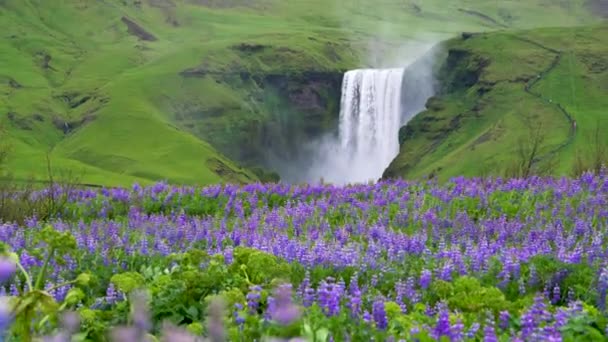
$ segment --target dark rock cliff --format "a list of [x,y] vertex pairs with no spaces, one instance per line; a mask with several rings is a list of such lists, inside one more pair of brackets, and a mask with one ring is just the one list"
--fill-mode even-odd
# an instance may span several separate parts
[[332,72],[322,71],[255,73],[246,71],[218,72],[195,69],[182,71],[181,76],[187,78],[210,78],[238,93],[241,98],[232,108],[228,106],[202,110],[196,106],[177,111],[176,116],[178,123],[198,136],[209,142],[230,158],[250,167],[262,167],[273,168],[273,161],[280,160],[284,162],[297,159],[301,151],[300,146],[336,129],[338,125],[338,117],[343,71]]

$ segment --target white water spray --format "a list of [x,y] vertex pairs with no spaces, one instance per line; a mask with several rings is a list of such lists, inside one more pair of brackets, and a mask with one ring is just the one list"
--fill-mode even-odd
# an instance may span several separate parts
[[401,93],[404,69],[360,69],[349,71],[344,75],[339,126],[340,151],[342,155],[339,159],[345,158],[350,172],[340,175],[341,180],[333,179],[327,181],[356,182],[377,181],[393,159],[398,155],[399,151],[398,133],[401,126],[402,111],[401,106]]

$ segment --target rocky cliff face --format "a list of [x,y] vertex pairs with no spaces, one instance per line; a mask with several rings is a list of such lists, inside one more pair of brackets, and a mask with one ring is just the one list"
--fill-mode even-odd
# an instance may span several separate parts
[[[316,139],[337,128],[343,72],[305,72],[301,74],[267,75],[260,77],[261,89],[253,92],[265,100],[259,102],[266,119],[259,124],[260,134],[254,134],[250,137],[254,142],[252,154],[257,160],[265,164],[274,159],[286,161],[297,159],[298,155],[301,151],[301,145]],[[249,153],[241,149],[241,157],[247,158]]]
[[337,128],[341,86],[343,71],[314,71],[275,73],[254,73],[246,71],[232,72],[207,72],[200,70],[187,70],[182,73],[182,77],[191,78],[211,79],[230,89],[239,95],[233,106],[227,105],[209,109],[202,109],[197,106],[174,106],[178,123],[213,145],[229,157],[245,165],[273,168],[273,161],[279,160],[286,162],[297,159],[301,145],[311,141]]

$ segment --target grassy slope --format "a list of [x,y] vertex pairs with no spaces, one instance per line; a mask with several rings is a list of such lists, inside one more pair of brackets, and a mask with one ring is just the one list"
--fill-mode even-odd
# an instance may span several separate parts
[[542,32],[536,32],[532,37],[537,40],[553,44],[563,50],[562,62],[546,77],[546,81],[538,84],[537,91],[558,102],[571,113],[577,124],[577,131],[572,144],[566,147],[560,155],[563,162],[559,171],[568,173],[577,153],[584,158],[589,158],[591,153],[596,147],[594,140],[597,126],[602,132],[600,137],[604,144],[608,145],[608,112],[608,52],[608,25],[601,28],[591,28],[568,32],[561,34],[556,38],[552,31]]
[[[50,149],[55,167],[83,171],[83,181],[102,184],[126,184],[134,181],[145,182],[163,178],[182,183],[211,183],[221,181],[245,181],[256,177],[237,167],[206,142],[183,128],[174,116],[184,108],[204,112],[223,109],[222,116],[204,122],[198,129],[218,135],[225,133],[227,138],[247,118],[257,114],[260,120],[273,120],[258,103],[246,100],[248,84],[239,89],[210,77],[187,79],[178,74],[185,69],[200,67],[221,73],[245,70],[250,72],[285,73],[315,70],[339,70],[364,66],[370,39],[380,32],[389,46],[408,37],[433,32],[445,37],[463,30],[492,30],[502,26],[527,27],[561,24],[576,25],[589,20],[581,1],[572,1],[572,8],[546,4],[542,1],[512,2],[497,5],[482,1],[451,2],[446,6],[443,1],[383,1],[372,4],[355,1],[328,2],[319,0],[291,3],[281,1],[259,0],[250,5],[235,7],[226,4],[251,4],[251,1],[158,0],[132,1],[107,0],[92,2],[76,0],[57,2],[38,0],[6,0],[0,3],[0,24],[4,28],[0,45],[0,117],[7,126],[14,153],[9,166],[18,177],[43,176],[45,171],[44,156]],[[155,37],[157,41],[143,41],[129,33],[121,19],[125,15]],[[271,50],[254,58],[231,48],[242,43],[269,45]],[[69,122],[71,130],[66,136],[62,130],[62,122]],[[493,19],[462,10],[481,11]],[[218,168],[218,160],[226,166]]]
[[[406,137],[400,154],[385,173],[392,176],[418,177],[436,173],[443,179],[458,175],[501,174],[517,154],[519,140],[529,136],[529,125],[525,118],[531,116],[535,123],[541,123],[545,137],[542,153],[546,156],[553,151],[557,151],[555,173],[566,174],[572,171],[576,151],[589,152],[598,119],[607,125],[605,109],[608,105],[608,59],[608,25],[567,29],[540,29],[531,31],[494,33],[476,36],[467,40],[455,39],[448,43],[448,48],[466,52],[460,66],[481,73],[478,82],[469,88],[456,90],[435,100],[430,109],[416,117],[404,131]],[[572,124],[558,106],[559,103],[577,123],[577,130],[571,131]],[[530,91],[541,97],[525,92],[526,84],[530,84]],[[532,83],[542,72],[548,72],[539,80]],[[555,66],[551,67],[557,56],[561,55]]]

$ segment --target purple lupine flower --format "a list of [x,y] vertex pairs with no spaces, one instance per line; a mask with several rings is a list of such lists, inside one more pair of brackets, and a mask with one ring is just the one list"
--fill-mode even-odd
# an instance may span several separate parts
[[200,342],[204,341],[201,338],[194,336],[184,329],[179,328],[169,324],[164,324],[162,331],[162,342]]
[[534,302],[534,303],[530,309],[530,310],[534,317],[538,319],[538,322],[545,322],[549,320],[550,320],[550,313],[547,311],[544,297],[540,294],[535,297]]
[[378,329],[385,330],[388,326],[388,321],[387,316],[385,310],[384,299],[380,297],[377,297],[372,306],[372,313],[374,321]]
[[54,296],[55,300],[58,302],[63,302],[63,301],[67,295],[67,294],[72,287],[71,285],[66,285],[68,286],[64,286],[60,287],[55,291]]
[[553,289],[553,291],[551,301],[554,305],[560,302],[561,298],[561,290],[558,284],[556,284]]
[[9,292],[10,296],[12,296],[16,297],[20,295],[20,293],[19,289],[15,283],[12,283],[9,287]]
[[534,265],[530,265],[529,269],[528,286],[531,287],[535,287],[538,283],[538,277],[536,268]]
[[511,280],[511,274],[509,273],[505,273],[502,277],[502,279],[500,283],[498,285],[499,288],[504,290],[507,286]]
[[510,313],[507,311],[501,311],[499,315],[499,325],[500,329],[505,330],[507,330],[510,324]]
[[268,296],[267,299],[267,309],[263,314],[264,320],[268,321],[271,320],[271,313],[275,311],[275,298],[271,296]]
[[370,315],[369,311],[365,310],[363,313],[362,317],[363,321],[367,323],[371,322],[372,318],[371,313]]
[[518,288],[519,294],[523,296],[524,295],[526,294],[526,289],[525,282],[523,278],[519,278],[518,283]]
[[114,284],[112,283],[111,282],[106,290],[106,294],[105,298],[108,304],[112,304],[116,303],[119,299],[118,292],[115,288]]
[[421,272],[420,281],[420,287],[423,289],[427,289],[430,285],[432,281],[432,272],[429,270],[425,269]]
[[[410,336],[414,337],[414,336],[418,335],[421,331],[420,327],[416,326],[412,327],[409,332]],[[414,338],[414,341],[418,341],[418,339],[416,338]]]
[[451,261],[447,261],[442,267],[439,273],[439,277],[440,279],[448,282],[452,280],[452,274],[454,269]]
[[370,284],[372,287],[376,287],[378,282],[378,276],[377,274],[373,274],[371,279]]
[[54,298],[56,298],[57,289],[50,290],[54,287],[53,286],[55,285],[48,280],[45,283],[45,287],[44,287],[47,292]]
[[307,286],[304,291],[303,302],[303,306],[306,307],[311,307],[315,300],[315,290],[312,288]]
[[148,332],[152,327],[150,319],[148,300],[148,295],[144,292],[135,292],[132,296],[131,300],[133,304],[132,318],[133,324],[141,333]]
[[464,327],[465,327],[461,319],[458,319],[457,322],[450,327],[450,340],[453,341],[460,341],[464,340]]
[[228,265],[232,264],[234,260],[233,252],[233,248],[231,247],[229,247],[225,249],[224,253],[225,263]]
[[317,291],[317,298],[318,302],[324,313],[328,316],[334,316],[339,313],[340,299],[340,290],[337,285],[332,283],[333,279],[329,278],[328,277],[327,281],[322,281]]
[[2,283],[8,280],[16,272],[16,268],[17,268],[16,264],[14,261],[7,257],[0,257],[0,283]]
[[245,318],[241,315],[240,311],[243,310],[243,305],[239,303],[236,303],[234,306],[235,310],[233,314],[235,321],[236,324],[240,327],[244,324],[245,320]]
[[537,327],[536,321],[534,316],[530,311],[523,313],[520,320],[521,324],[521,334],[523,339],[525,340],[529,338]]
[[292,289],[290,284],[283,284],[276,289],[275,293],[274,302],[272,308],[269,308],[270,313],[270,317],[277,322],[282,325],[289,325],[298,320],[301,314],[300,308],[297,307],[292,301],[291,294],[292,296]]
[[469,339],[474,339],[477,334],[480,328],[480,324],[476,322],[474,323],[473,323],[469,329],[466,334],[466,337]]
[[8,302],[8,298],[4,297],[0,297],[0,341],[4,337],[4,333],[7,328],[11,325],[13,319],[10,307]]
[[359,314],[362,302],[362,297],[361,299],[362,294],[359,288],[358,283],[356,276],[353,276],[350,282],[348,291],[349,293],[348,297],[347,306],[349,309],[352,317],[357,317]]
[[555,327],[559,329],[567,324],[570,316],[569,311],[563,308],[558,308],[554,315],[555,325]]
[[246,296],[247,301],[247,305],[251,314],[255,314],[257,312],[261,296],[260,291],[261,293],[262,289],[260,286],[255,285],[250,287],[250,291]]
[[498,338],[497,338],[495,330],[493,324],[486,324],[486,326],[484,328],[484,334],[483,341],[486,342],[498,342]]
[[395,284],[395,302],[399,304],[403,303],[403,298],[406,294],[407,290],[407,284],[401,281],[397,281]]
[[600,273],[600,275],[598,281],[598,287],[599,299],[598,307],[602,310],[606,310],[606,304],[608,300],[608,266],[605,266]]
[[552,321],[552,315],[546,309],[546,305],[544,302],[544,295],[538,294],[534,300],[534,304],[525,312],[523,314],[521,318],[521,323],[522,331],[521,329],[522,338],[526,340],[539,333],[537,328],[544,322]]
[[210,341],[213,342],[222,342],[226,340],[225,336],[226,334],[224,327],[223,321],[224,311],[224,302],[220,299],[214,299],[209,305],[209,310],[207,332],[208,330]]
[[573,303],[576,299],[575,293],[573,289],[571,288],[569,288],[567,294],[567,302],[568,304]]
[[449,319],[449,313],[448,309],[446,305],[442,304],[440,307],[439,311],[436,325],[433,331],[433,337],[438,340],[443,336],[450,336],[451,331],[450,329],[451,327]]
[[303,299],[307,288],[310,287],[311,282],[310,281],[310,274],[308,270],[305,273],[304,279],[303,280],[300,284],[298,290],[298,295]]
[[[407,278],[407,280],[405,288],[405,297],[408,298],[410,303],[412,304],[416,304],[420,302],[421,300],[422,295],[416,290],[415,282],[415,278],[411,276]],[[405,314],[405,303],[404,302],[402,306],[402,310]]]

